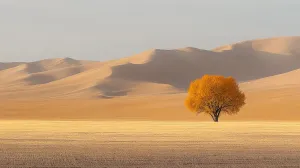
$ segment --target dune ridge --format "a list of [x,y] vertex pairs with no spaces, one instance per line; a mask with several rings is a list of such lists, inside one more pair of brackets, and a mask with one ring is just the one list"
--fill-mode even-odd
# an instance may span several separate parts
[[283,37],[279,38],[262,39],[242,42],[217,48],[212,50],[203,50],[191,47],[171,50],[154,49],[146,51],[136,55],[106,62],[81,61],[70,58],[61,58],[49,59],[26,63],[0,63],[0,98],[6,98],[7,94],[10,98],[14,98],[14,94],[19,98],[39,97],[38,93],[42,91],[44,98],[49,92],[49,97],[63,97],[63,95],[69,95],[66,97],[73,97],[68,93],[77,93],[72,95],[94,98],[99,98],[119,96],[142,95],[142,94],[184,92],[187,88],[191,80],[198,78],[205,74],[216,74],[235,77],[240,82],[246,82],[243,86],[248,84],[259,86],[257,83],[273,83],[267,80],[252,81],[259,79],[281,74],[277,80],[289,80],[289,74],[283,74],[300,68],[300,37]]
[[[0,118],[36,118],[92,119],[120,119],[124,118],[164,120],[194,120],[194,116],[186,111],[183,103],[190,81],[200,77],[205,74],[214,74],[235,77],[240,84],[241,88],[247,95],[247,104],[242,110],[243,115],[232,119],[259,120],[300,120],[300,116],[297,112],[300,95],[300,37],[280,37],[247,41],[223,46],[212,50],[205,50],[189,47],[171,50],[153,49],[131,56],[120,59],[103,62],[78,60],[70,58],[56,58],[32,62],[8,63],[0,63],[0,106],[5,112],[0,113]],[[49,114],[51,109],[58,112]],[[288,109],[290,117],[285,115]],[[75,109],[69,104],[75,104]],[[110,114],[105,114],[105,111],[110,111]],[[272,115],[273,111],[276,115]]]

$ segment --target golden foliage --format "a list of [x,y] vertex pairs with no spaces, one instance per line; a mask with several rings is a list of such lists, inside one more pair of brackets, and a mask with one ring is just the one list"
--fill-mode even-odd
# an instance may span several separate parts
[[194,112],[199,113],[203,112],[208,114],[212,117],[214,121],[218,121],[218,119],[221,113],[225,113],[230,115],[238,113],[240,109],[245,103],[245,95],[241,92],[237,83],[234,78],[230,77],[226,78],[222,76],[210,75],[205,75],[200,79],[191,82],[190,87],[188,91],[188,95],[185,102],[187,108]]

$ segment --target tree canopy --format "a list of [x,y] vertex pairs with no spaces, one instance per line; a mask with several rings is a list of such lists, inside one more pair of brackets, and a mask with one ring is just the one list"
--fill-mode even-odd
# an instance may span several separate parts
[[217,122],[221,114],[228,114],[230,115],[237,114],[242,106],[245,104],[245,94],[240,90],[238,85],[234,78],[230,77],[226,77],[214,75],[204,75],[203,77],[192,82],[191,83],[188,91],[188,95],[185,101],[185,104],[189,110],[198,114],[203,113],[209,114],[215,122]]

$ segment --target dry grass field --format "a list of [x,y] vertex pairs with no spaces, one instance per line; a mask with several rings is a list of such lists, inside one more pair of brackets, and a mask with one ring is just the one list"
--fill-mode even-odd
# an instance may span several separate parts
[[104,167],[191,167],[293,167],[300,167],[300,123],[294,122],[225,122],[221,123],[203,122],[161,122],[157,121],[153,122],[147,121],[40,121],[2,120],[0,123],[0,167]]

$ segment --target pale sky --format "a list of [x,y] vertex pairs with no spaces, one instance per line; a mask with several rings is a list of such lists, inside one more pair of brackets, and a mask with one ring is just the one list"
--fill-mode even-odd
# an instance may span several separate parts
[[95,60],[102,61],[124,57],[136,54],[146,50],[155,48],[166,49],[193,47],[204,49],[211,49],[222,45],[250,39],[281,36],[295,36],[300,34],[300,0],[0,0],[0,46],[0,61],[4,62],[15,61],[30,61],[48,58],[65,57],[71,57],[76,59]]

